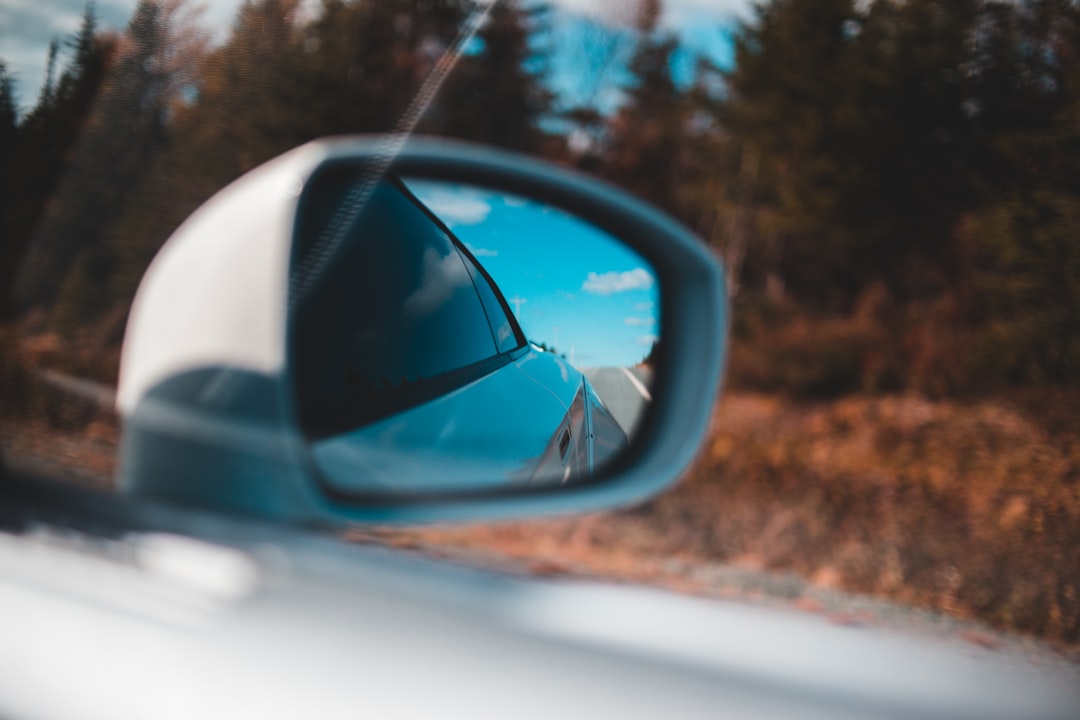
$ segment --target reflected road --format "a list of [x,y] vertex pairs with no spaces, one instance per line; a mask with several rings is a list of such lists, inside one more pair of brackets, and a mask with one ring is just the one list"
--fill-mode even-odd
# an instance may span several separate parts
[[627,368],[618,367],[586,368],[581,370],[629,438],[630,438],[647,404],[651,399],[649,387],[652,381],[652,370],[642,367]]

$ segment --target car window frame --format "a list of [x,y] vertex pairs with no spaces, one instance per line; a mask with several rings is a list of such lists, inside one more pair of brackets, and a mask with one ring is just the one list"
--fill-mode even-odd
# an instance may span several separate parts
[[[303,437],[310,443],[355,431],[420,406],[488,376],[527,354],[529,345],[519,325],[508,311],[509,306],[495,283],[455,234],[394,175],[385,175],[377,181],[392,188],[445,238],[469,274],[471,285],[491,338],[493,354],[476,361],[424,379],[408,386],[397,388],[392,402],[383,402],[376,408],[361,402],[343,403],[337,407],[321,406],[317,412],[299,411],[308,401],[301,401],[301,388],[297,383],[292,392],[297,411],[297,425]],[[496,330],[491,321],[489,307],[476,283],[477,272],[484,279],[507,315],[517,343],[513,349],[500,350]],[[310,177],[299,199],[293,234],[297,235],[305,225],[304,195],[313,187],[320,187],[320,176],[331,175],[338,170],[332,162]],[[293,327],[287,333],[287,353],[290,365],[295,367],[298,350]],[[290,325],[298,320],[291,311],[287,320]]]
[[410,190],[404,181],[396,177],[391,180],[448,236],[451,242],[458,251],[470,272],[475,287],[478,275],[492,292],[504,317],[509,323],[516,342],[513,348],[503,351],[499,346],[496,323],[492,321],[489,305],[479,288],[475,288],[488,320],[497,349],[503,354],[513,353],[521,350],[528,345],[528,341],[500,288],[488,272],[468,248],[446,224]]

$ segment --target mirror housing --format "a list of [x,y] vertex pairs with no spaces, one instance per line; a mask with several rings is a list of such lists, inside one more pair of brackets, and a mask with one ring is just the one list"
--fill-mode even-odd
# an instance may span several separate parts
[[[338,525],[352,522],[403,523],[491,520],[599,510],[639,502],[667,488],[689,464],[704,437],[721,378],[726,349],[727,304],[722,267],[692,233],[659,211],[605,183],[531,158],[476,145],[438,140],[373,137],[323,140],[304,145],[248,173],[214,196],[175,232],[146,272],[132,307],[122,353],[118,403],[124,422],[120,462],[121,488],[135,497],[282,522]],[[292,300],[298,286],[319,276],[319,263],[332,261],[331,252],[295,268],[297,210],[310,179],[327,169],[352,165],[379,179],[387,173],[423,180],[479,186],[541,202],[582,219],[619,240],[651,264],[659,285],[663,339],[656,351],[653,401],[628,450],[591,481],[555,487],[499,488],[456,495],[372,498],[358,503],[326,491],[299,425],[289,357]]]

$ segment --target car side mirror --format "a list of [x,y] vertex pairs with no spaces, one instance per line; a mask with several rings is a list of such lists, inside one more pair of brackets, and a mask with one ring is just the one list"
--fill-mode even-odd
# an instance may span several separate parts
[[133,305],[123,349],[118,402],[124,419],[120,486],[137,497],[274,520],[323,524],[491,519],[594,510],[639,501],[669,486],[689,463],[703,437],[724,364],[727,314],[721,267],[693,235],[663,214],[599,181],[519,155],[463,143],[383,137],[325,140],[305,145],[249,173],[215,196],[177,231],[148,270]]

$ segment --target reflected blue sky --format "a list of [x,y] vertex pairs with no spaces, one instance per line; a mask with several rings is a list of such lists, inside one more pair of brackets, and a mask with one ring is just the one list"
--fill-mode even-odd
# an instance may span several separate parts
[[405,183],[469,248],[500,287],[529,340],[553,347],[578,367],[628,367],[640,363],[649,352],[658,333],[659,304],[658,289],[650,264],[617,240],[598,229],[556,209],[527,200],[468,186],[409,181]]

